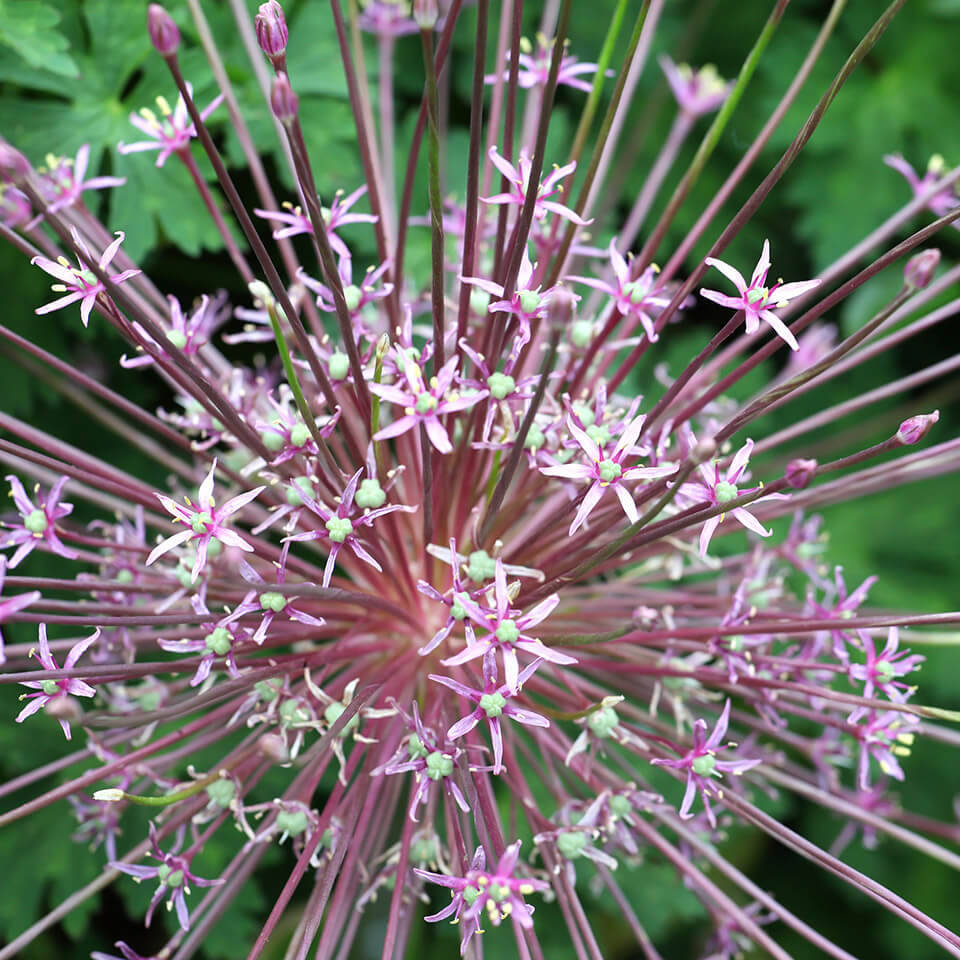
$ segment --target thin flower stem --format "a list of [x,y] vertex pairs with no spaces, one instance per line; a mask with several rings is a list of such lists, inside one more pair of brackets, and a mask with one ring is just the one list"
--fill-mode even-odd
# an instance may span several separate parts
[[438,110],[437,74],[434,58],[432,28],[420,30],[426,79],[427,129],[429,184],[429,201],[431,225],[431,248],[432,256],[431,289],[434,353],[432,360],[433,372],[437,373],[445,363],[444,318],[446,308],[444,300],[444,248],[443,203],[440,186],[440,138]]
[[704,136],[686,172],[676,188],[660,218],[634,262],[634,268],[638,274],[651,262],[673,220],[692,189],[740,101],[764,53],[786,10],[789,0],[778,0],[768,19],[743,63],[731,91]]
[[275,304],[267,303],[266,307],[277,348],[287,380],[302,418],[334,478],[343,473],[321,434],[315,418],[304,395],[276,310]]
[[[750,219],[805,146],[848,77],[866,56],[879,39],[906,0],[894,0],[853,51],[778,162],[731,221],[711,247],[707,257],[716,258]],[[698,283],[707,269],[707,264],[702,261],[680,288],[657,320],[657,331],[663,329],[679,307]],[[609,389],[616,389],[622,382],[630,368],[645,352],[649,344],[646,340],[635,348],[610,382]],[[634,269],[639,270],[641,263],[645,266],[648,259],[642,252],[634,262]]]
[[496,485],[487,505],[484,518],[477,537],[478,545],[486,542],[491,532],[499,511],[524,452],[525,441],[545,392],[549,376],[556,362],[560,337],[563,325],[558,322],[553,324],[548,350],[541,367],[537,390],[532,399],[515,438],[507,462],[499,476]]
[[[419,153],[427,122],[427,103],[425,94],[421,104],[411,143],[401,196],[400,210],[397,223],[397,240],[394,261],[394,279],[397,289],[402,288],[406,238],[412,204],[414,183],[419,157]],[[453,0],[440,41],[437,46],[435,61],[437,71],[442,71],[451,45],[454,26],[464,0]]]
[[[563,51],[569,25],[572,0],[563,0],[554,45],[548,77],[543,92],[543,105],[538,126],[535,148],[531,158],[529,178],[523,204],[514,226],[502,277],[503,299],[508,302],[513,296],[535,209],[543,169],[549,123]],[[494,317],[491,328],[494,333],[494,346],[490,353],[490,364],[496,364],[507,339],[509,326],[507,313],[501,312]]]
[[872,899],[883,904],[888,910],[901,917],[952,956],[960,958],[960,937],[884,886],[839,860],[746,801],[732,793],[726,791],[723,801],[726,806],[763,830],[786,847],[839,877],[852,886],[859,889]]
[[[276,299],[281,305],[292,328],[299,347],[308,361],[311,371],[331,409],[337,407],[332,386],[311,345],[304,326],[290,300],[285,287],[251,220],[188,90],[175,55],[164,58],[167,65],[184,101],[205,151],[216,172],[220,183],[240,224],[244,234],[266,276],[268,285]],[[269,462],[269,454],[257,438],[256,451]]]
[[[358,82],[357,69],[350,51],[340,0],[329,0],[332,14],[357,135],[357,143],[364,169],[371,212],[377,219],[374,226],[378,249],[378,256],[381,263],[388,261],[390,249],[385,231],[384,208],[380,192],[381,180],[367,122],[369,97],[362,96],[367,84]],[[399,322],[396,297],[389,297],[386,302],[392,327]],[[398,290],[400,285],[399,267],[395,267],[394,280]],[[365,411],[369,411],[369,401],[362,404]]]
[[[624,98],[624,93],[637,64],[644,60],[648,44],[641,44],[653,0],[643,0],[635,22],[624,61],[594,147],[590,165],[582,183],[574,209],[579,215],[584,212],[616,119],[620,114],[622,103],[624,108],[629,106],[629,97]],[[578,227],[571,221],[567,226],[546,282],[548,287],[557,282],[563,270]],[[654,9],[654,15],[648,19],[651,26],[656,23],[662,4],[658,1]],[[597,77],[602,77],[598,70]]]
[[819,59],[846,5],[847,0],[835,0],[814,42],[786,91],[762,129],[729,176],[690,230],[684,237],[664,267],[659,279],[660,286],[672,278],[721,208],[749,170],[780,124],[806,82]]
[[224,242],[231,260],[243,279],[245,284],[249,284],[254,278],[253,274],[245,260],[224,219],[210,190],[200,172],[190,150],[186,149],[177,153],[178,157],[182,162],[190,174],[208,212]]
[[590,92],[582,112],[569,154],[568,162],[578,162],[598,108],[607,70],[613,57],[613,53],[621,31],[628,7],[628,0],[619,0],[611,18],[597,62],[597,66]]
[[[461,276],[466,277],[474,276],[477,242],[480,151],[483,132],[483,108],[484,78],[489,10],[489,0],[478,0],[477,11],[477,30],[475,40],[474,69],[470,117],[470,136],[467,171],[462,266]],[[462,355],[459,341],[466,336],[471,290],[468,284],[461,281],[458,307],[456,349]]]

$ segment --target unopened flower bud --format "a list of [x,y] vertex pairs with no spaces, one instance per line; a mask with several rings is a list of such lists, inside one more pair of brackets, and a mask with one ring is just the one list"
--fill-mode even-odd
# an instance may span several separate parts
[[289,762],[289,755],[286,746],[282,737],[277,734],[268,733],[261,736],[257,741],[257,747],[259,752],[267,759],[277,764],[283,764]]
[[796,458],[787,464],[785,472],[785,478],[789,486],[795,489],[803,489],[807,487],[815,476],[818,465],[816,459]]
[[26,176],[30,170],[30,164],[24,155],[9,144],[4,142],[0,142],[0,174],[5,178],[15,179]]
[[909,418],[901,423],[895,438],[903,445],[913,445],[919,442],[939,419],[939,411],[935,410],[932,414],[919,415]]
[[904,272],[904,280],[907,287],[912,291],[923,289],[930,283],[939,264],[941,256],[939,249],[933,248],[922,251],[907,262]]
[[259,301],[266,308],[273,305],[275,301],[272,293],[268,285],[262,281],[255,280],[248,283],[248,289],[255,301]]
[[574,307],[579,298],[562,286],[558,286],[552,293],[549,299],[548,319],[552,327],[564,330],[569,329],[573,316]]
[[413,5],[413,19],[421,29],[433,30],[439,18],[439,9],[437,0],[414,0]]
[[118,788],[105,788],[94,792],[92,799],[103,802],[118,802],[123,800],[125,795],[123,790]]
[[254,21],[257,40],[261,50],[275,63],[283,58],[288,41],[288,29],[282,8],[276,0],[269,0],[260,6]]
[[162,56],[167,57],[175,54],[180,44],[180,35],[179,30],[172,18],[160,4],[153,3],[148,6],[147,24],[150,40],[154,47]]
[[382,360],[386,355],[390,346],[390,339],[388,334],[383,333],[377,342],[376,349],[376,358]]
[[58,720],[74,721],[75,722],[79,721],[82,716],[82,710],[80,706],[74,698],[69,696],[58,696],[48,701],[45,707],[45,712],[50,716]]
[[281,72],[275,76],[270,95],[270,105],[275,117],[283,123],[289,123],[296,118],[299,106],[299,100],[292,88],[286,74]]
[[691,450],[689,455],[691,460],[696,464],[701,464],[707,462],[717,454],[717,443],[711,438],[707,438],[698,442]]

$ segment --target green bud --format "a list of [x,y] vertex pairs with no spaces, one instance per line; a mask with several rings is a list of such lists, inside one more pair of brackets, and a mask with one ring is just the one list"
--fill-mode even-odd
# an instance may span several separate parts
[[282,594],[275,592],[265,592],[259,596],[259,602],[261,607],[264,611],[271,610],[277,613],[282,612],[286,605],[286,597]]
[[210,511],[201,511],[192,518],[191,527],[194,533],[201,535],[208,532],[208,527],[213,521]]
[[522,310],[527,314],[532,314],[541,306],[541,298],[538,292],[534,291],[526,290],[520,292],[518,296]]
[[303,476],[294,479],[291,484],[286,487],[286,498],[288,503],[292,506],[299,506],[303,505],[302,493],[312,497],[313,495],[313,484],[309,477]]
[[360,486],[355,495],[355,501],[357,505],[363,509],[375,509],[381,507],[385,502],[386,498],[386,494],[383,490],[377,478],[369,477],[362,480]]
[[595,414],[591,407],[587,404],[578,402],[573,404],[573,410],[580,420],[585,429],[591,426],[595,421]]
[[885,660],[880,660],[875,665],[875,672],[878,678],[882,683],[886,683],[892,680],[896,675],[895,665]]
[[178,869],[170,872],[162,882],[167,886],[171,888],[177,888],[183,885],[185,879],[183,870]]
[[507,644],[512,644],[519,638],[520,634],[519,630],[514,620],[510,619],[505,619],[500,623],[495,632],[496,638],[501,642]]
[[117,582],[124,584],[130,584],[134,579],[134,573],[128,569],[122,569],[117,572],[116,577]]
[[437,409],[438,401],[432,394],[424,392],[418,395],[415,406],[416,412],[422,415],[426,415]]
[[335,352],[330,357],[328,364],[328,369],[331,379],[338,381],[344,380],[347,376],[350,366],[349,358],[345,353]]
[[143,710],[149,712],[156,710],[160,705],[163,699],[163,693],[162,689],[152,687],[139,694],[137,700]]
[[716,486],[715,491],[716,499],[719,504],[723,504],[735,499],[738,495],[737,487],[733,484],[727,481],[720,481]]
[[265,447],[271,452],[277,452],[283,449],[285,445],[284,437],[280,434],[270,430],[265,430],[260,433],[261,439]]
[[294,699],[287,699],[279,706],[278,711],[282,722],[286,725],[305,723],[310,720],[309,712],[299,702]]
[[228,808],[236,792],[236,786],[232,780],[225,778],[221,778],[208,785],[206,791],[209,800],[217,806],[224,808]]
[[598,470],[602,481],[609,483],[620,477],[622,473],[621,465],[612,460],[607,459],[600,462],[598,466]]
[[516,385],[514,377],[497,372],[495,372],[486,380],[491,394],[495,399],[502,400],[515,390]]
[[484,693],[480,699],[479,705],[489,718],[498,717],[502,715],[504,707],[506,703],[506,698],[498,691],[493,693]]
[[359,307],[363,297],[363,292],[360,287],[352,284],[345,287],[343,291],[347,307],[350,313],[355,312]]
[[262,701],[267,702],[271,702],[276,699],[280,692],[281,682],[279,677],[255,682],[254,689]]
[[309,818],[304,810],[289,811],[281,810],[276,817],[276,824],[277,828],[291,836],[297,836],[305,832],[309,826]]
[[481,549],[471,553],[468,558],[467,574],[469,578],[475,582],[479,583],[494,577],[496,567],[495,560],[491,558],[487,551]]
[[594,424],[587,427],[585,431],[589,437],[595,441],[601,448],[610,442],[611,436],[608,427],[603,424]]
[[632,810],[632,804],[624,795],[616,794],[610,798],[609,807],[612,814],[616,817],[623,817],[628,815]]
[[751,289],[746,292],[746,299],[749,304],[756,305],[765,301],[769,293],[768,288],[754,288],[756,289]]
[[622,292],[630,301],[633,305],[638,306],[642,303],[645,296],[642,284],[638,281],[631,281],[623,285]]
[[579,348],[584,348],[588,346],[593,338],[593,325],[591,321],[583,320],[579,320],[574,322],[571,328],[571,341],[573,345]]
[[49,522],[44,511],[38,509],[30,512],[24,521],[24,527],[30,532],[36,535],[44,533],[49,526]]
[[544,446],[546,439],[544,434],[540,428],[535,424],[531,424],[524,442],[524,449],[536,450]]
[[436,838],[433,836],[417,836],[411,841],[409,856],[410,861],[420,864],[434,860],[437,852],[436,845]]
[[48,696],[54,696],[59,692],[60,688],[57,681],[52,679],[46,679],[41,681],[41,689],[44,694]]
[[511,892],[508,886],[496,882],[492,882],[487,889],[487,895],[497,903],[502,903],[510,897]]
[[587,725],[593,734],[599,738],[609,738],[618,724],[619,720],[616,711],[611,707],[601,707],[601,708],[589,714],[586,721]]
[[208,650],[220,656],[224,656],[231,651],[232,639],[230,632],[224,627],[218,627],[206,637],[205,643]]
[[477,287],[472,287],[470,297],[470,305],[472,310],[478,314],[485,314],[488,310],[490,299],[490,295],[485,291]]
[[451,775],[453,771],[453,762],[452,758],[438,751],[434,751],[426,756],[426,772],[427,776],[436,781]]
[[181,331],[175,330],[171,330],[166,333],[167,340],[175,347],[181,350],[187,345],[187,336]]
[[327,520],[325,526],[329,533],[330,540],[337,543],[344,543],[349,536],[353,533],[353,524],[349,518],[343,518],[334,516]]
[[463,900],[468,906],[472,906],[481,895],[481,890],[473,886],[468,886],[463,889],[462,894]]
[[427,756],[428,751],[417,734],[413,733],[408,736],[407,746],[408,752],[411,759],[421,758]]
[[711,754],[705,754],[694,758],[691,765],[694,773],[702,777],[710,776],[714,771],[716,764],[716,758]]
[[[329,725],[334,724],[344,712],[347,708],[342,703],[335,701],[327,706],[324,711],[324,718]],[[359,725],[360,718],[359,713],[355,713],[346,724],[339,735],[344,736]]]
[[310,429],[304,423],[298,423],[290,430],[290,441],[293,446],[297,447],[301,447],[307,444],[311,437]]
[[580,857],[588,843],[588,835],[583,831],[561,833],[557,838],[557,848],[559,853],[566,859],[571,860]]

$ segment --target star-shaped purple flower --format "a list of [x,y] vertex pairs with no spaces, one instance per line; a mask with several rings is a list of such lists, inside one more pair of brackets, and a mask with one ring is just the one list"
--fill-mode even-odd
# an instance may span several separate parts
[[[165,98],[159,96],[156,101],[161,114],[160,119],[150,108],[143,108],[137,113],[130,113],[129,121],[150,139],[129,144],[121,142],[117,147],[118,153],[125,154],[155,150],[160,150],[155,166],[162,167],[170,155],[188,149],[190,140],[197,136],[197,131],[189,115],[182,95],[178,95],[175,108],[171,110]],[[201,119],[205,120],[220,104],[224,97],[221,93],[200,113]],[[187,83],[188,95],[193,96],[192,85]]]
[[[90,315],[99,295],[105,293],[105,287],[88,267],[93,257],[74,227],[72,234],[74,243],[78,250],[77,257],[78,267],[71,267],[64,256],[55,261],[42,256],[34,257],[31,262],[59,281],[50,288],[55,292],[65,294],[56,300],[35,309],[35,314],[42,315],[60,309],[81,300],[81,319],[84,326],[88,326]],[[118,231],[115,238],[103,252],[97,262],[99,269],[105,271],[116,255],[125,237],[123,231]],[[136,269],[130,269],[108,276],[112,283],[118,284],[142,272]]]
[[[719,791],[711,778],[721,778],[724,773],[739,775],[761,763],[761,759],[741,760],[717,760],[716,754],[727,731],[731,705],[728,699],[713,731],[707,737],[707,722],[701,718],[694,723],[692,735],[693,747],[680,759],[655,758],[650,763],[686,771],[687,775],[686,790],[678,813],[682,819],[692,819],[691,807],[697,792],[701,794],[710,825],[716,828],[716,819],[708,798],[719,795]],[[734,744],[726,744],[727,748],[732,748]]]
[[597,443],[574,423],[573,418],[568,416],[568,428],[579,446],[589,459],[590,463],[574,463],[542,467],[541,472],[548,476],[591,481],[591,485],[585,495],[567,533],[572,536],[587,519],[607,489],[612,487],[630,523],[636,523],[640,518],[633,499],[624,481],[645,480],[667,476],[676,472],[676,465],[668,465],[653,467],[625,467],[625,460],[634,454],[634,448],[646,417],[641,415],[632,420],[620,436],[613,451],[607,457]]
[[716,291],[701,289],[700,294],[707,299],[726,307],[744,311],[746,333],[751,334],[758,330],[761,318],[795,351],[800,347],[794,335],[771,309],[785,306],[787,302],[820,285],[820,279],[783,284],[779,281],[771,286],[766,285],[767,274],[771,266],[769,241],[765,240],[761,256],[748,285],[737,269],[722,261],[712,258],[706,258],[705,263],[721,271],[737,288],[738,296],[732,297]]
[[196,505],[187,500],[185,505],[178,504],[172,498],[160,493],[155,494],[165,508],[177,520],[187,525],[187,529],[164,540],[153,549],[145,563],[149,566],[161,556],[184,543],[195,540],[197,553],[191,576],[194,583],[206,562],[209,543],[213,538],[226,545],[252,552],[254,548],[238,534],[224,525],[228,518],[258,496],[266,487],[260,486],[232,498],[219,507],[215,506],[213,496],[214,479],[217,463],[216,458],[198,491],[198,501]]
[[159,847],[154,824],[151,820],[149,827],[153,850],[147,854],[159,862],[157,866],[138,865],[119,862],[112,862],[110,866],[132,877],[138,882],[148,879],[156,879],[159,884],[150,902],[145,919],[145,925],[149,927],[155,907],[166,897],[171,905],[175,907],[180,927],[184,930],[189,929],[190,921],[186,898],[191,883],[204,888],[224,883],[223,879],[204,880],[190,871],[190,857],[175,855],[182,842],[182,832],[170,853],[164,853]]
[[393,353],[398,367],[406,381],[406,386],[369,383],[369,390],[380,398],[403,408],[404,414],[372,437],[377,441],[401,435],[422,423],[433,447],[442,454],[451,453],[453,447],[446,430],[440,420],[441,416],[470,408],[482,399],[482,395],[460,395],[450,392],[456,373],[458,359],[455,355],[448,360],[428,385],[418,364],[404,355],[403,351],[394,349]]
[[375,519],[395,511],[414,512],[416,507],[404,505],[392,505],[365,511],[357,516],[354,500],[364,467],[351,477],[335,510],[331,510],[317,500],[313,500],[305,491],[300,492],[305,505],[324,522],[322,527],[289,537],[288,541],[302,541],[324,539],[328,541],[330,552],[325,567],[322,587],[328,587],[334,571],[337,556],[344,545],[348,545],[356,556],[380,571],[382,567],[378,562],[362,545],[357,535],[357,528],[371,525]]
[[533,928],[532,915],[535,909],[522,899],[535,892],[541,892],[549,888],[547,881],[515,876],[521,842],[518,840],[506,848],[493,871],[485,870],[486,858],[482,847],[477,848],[472,859],[470,869],[464,877],[454,877],[415,868],[414,872],[423,879],[451,890],[452,902],[437,913],[425,918],[428,922],[437,922],[451,916],[461,924],[461,954],[465,954],[469,942],[473,935],[481,932],[480,922],[484,910],[491,925],[498,926],[502,920],[509,917],[526,929]]
[[[538,714],[515,707],[508,701],[515,696],[507,684],[498,685],[496,663],[493,651],[488,650],[483,659],[484,689],[473,689],[451,678],[431,674],[428,678],[447,687],[476,704],[473,711],[453,724],[447,732],[447,737],[452,741],[464,736],[484,718],[488,720],[494,752],[493,774],[499,774],[503,768],[503,737],[500,717],[508,717],[523,725],[549,727],[549,720]],[[520,671],[517,688],[522,688],[543,661],[539,657]]]
[[62,491],[69,478],[65,476],[56,481],[45,498],[41,493],[39,485],[34,488],[34,494],[37,500],[36,504],[28,497],[20,481],[16,476],[9,475],[5,478],[11,485],[10,493],[21,516],[21,523],[17,525],[2,523],[9,531],[0,540],[0,550],[16,544],[17,548],[7,564],[8,569],[13,569],[31,552],[42,543],[52,552],[67,559],[76,559],[80,554],[63,544],[56,532],[56,522],[72,513],[74,504],[59,502]]
[[546,619],[559,603],[559,594],[553,594],[538,604],[526,614],[519,616],[511,608],[503,561],[497,558],[494,580],[495,609],[486,609],[465,595],[460,598],[460,603],[472,623],[485,631],[486,635],[471,641],[468,633],[468,645],[459,653],[440,662],[447,666],[459,665],[485,655],[488,650],[500,650],[503,656],[506,687],[515,695],[520,686],[520,671],[517,650],[559,665],[576,664],[576,659],[548,647],[526,632]]
[[[93,697],[96,693],[95,689],[81,679],[62,678],[52,679],[37,681],[24,681],[20,684],[40,692],[29,694],[25,694],[20,697],[29,701],[16,718],[16,722],[20,723],[54,701],[61,700],[69,696]],[[63,669],[72,669],[81,655],[94,643],[99,639],[101,632],[98,627],[92,635],[75,643],[68,652]],[[60,670],[52,654],[49,646],[45,624],[40,624],[38,629],[40,646],[38,658],[44,670]],[[69,721],[61,716],[57,716],[67,740],[71,740],[71,729]]]

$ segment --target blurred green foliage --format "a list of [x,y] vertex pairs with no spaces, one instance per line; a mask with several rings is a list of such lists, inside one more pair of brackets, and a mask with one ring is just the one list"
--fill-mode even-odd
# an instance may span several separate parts
[[[238,303],[246,298],[186,174],[174,158],[158,171],[150,154],[118,155],[116,143],[140,139],[127,115],[175,89],[144,31],[145,4],[135,0],[58,0],[58,4],[0,0],[0,132],[38,164],[49,152],[71,156],[81,144],[91,143],[91,172],[123,175],[128,186],[89,198],[126,237],[125,249],[168,291],[184,299],[225,286]],[[956,122],[956,39],[960,26],[959,0],[914,0],[847,84],[802,156],[723,257],[747,271],[766,237],[773,242],[774,267],[795,279],[813,276],[910,198],[906,182],[882,163],[882,154],[900,152],[921,171],[932,152],[960,159],[960,126]],[[870,604],[925,611],[957,607],[955,536],[960,517],[953,479],[945,478],[826,510],[831,562],[843,563],[849,584],[879,573]],[[930,944],[865,899],[749,831],[733,830],[732,847],[742,868],[806,919],[860,956],[927,957]],[[321,196],[359,185],[362,171],[328,6],[318,0],[287,3],[291,39],[289,61]],[[0,896],[0,940],[13,935],[96,874],[103,858],[71,843],[72,819],[65,805],[56,805],[0,834],[0,861],[18,872]],[[38,319],[32,309],[47,299],[47,278],[6,246],[0,252],[6,306],[3,322],[149,407],[170,401],[151,376],[119,369],[120,339],[95,321],[87,332],[69,311]],[[712,160],[662,244],[661,258],[676,245],[758,132],[806,53],[829,4],[794,0]],[[668,3],[653,48],[735,76],[768,4]],[[51,385],[2,354],[3,410],[40,425],[162,485],[163,477],[58,397]],[[653,859],[618,876],[641,921],[670,958],[693,956],[703,935],[702,911],[666,866]],[[613,170],[611,218],[597,226],[597,242],[606,242],[640,189],[674,115],[660,72],[651,57],[623,133],[628,163]],[[103,898],[90,900],[32,946],[24,957],[81,956],[123,935],[150,949],[137,925],[150,891],[121,880]],[[785,148],[881,5],[851,2],[812,77],[754,168],[692,254],[699,258]],[[955,326],[937,330],[830,383],[756,425],[756,437],[957,351]],[[205,3],[206,14],[249,128],[283,201],[294,190],[260,90],[226,3]],[[846,854],[854,865],[903,892],[948,925],[955,916],[954,879],[939,865],[887,843],[872,855],[852,846]],[[945,414],[936,437],[957,433],[956,386],[906,395],[782,453],[804,453],[835,436],[843,452],[890,435],[904,416],[940,405]],[[208,958],[233,958],[246,952],[253,930],[284,882],[290,854],[274,849],[203,947]],[[445,174],[448,191],[463,196],[475,10],[466,9],[450,62]],[[955,756],[936,744],[922,744],[907,765],[904,805],[949,821],[951,793],[960,789]],[[63,755],[65,747],[56,725],[37,721],[28,730],[0,723],[0,773],[4,779]],[[399,40],[395,84],[398,177],[404,171],[422,76],[418,41]],[[699,307],[665,335],[655,358],[676,373],[713,328],[716,315]],[[202,106],[217,92],[185,4],[168,6],[186,38],[180,62]],[[599,52],[613,0],[574,5],[570,52],[589,61]],[[846,330],[863,322],[899,288],[899,265],[854,295],[831,321]],[[583,894],[610,958],[636,955],[610,895],[592,895],[583,884]],[[920,700],[957,708],[954,651],[930,650]],[[827,846],[843,824],[820,811],[782,798],[774,803],[778,817]],[[562,89],[553,120],[548,160],[561,162],[584,95]],[[550,960],[572,956],[557,909],[546,904],[538,932]],[[246,185],[242,150],[223,106],[210,123],[242,185]],[[411,956],[436,948],[439,936],[448,955],[457,931],[414,923]],[[380,896],[356,956],[378,955],[388,897]],[[424,280],[430,255],[427,231],[412,230],[407,272]],[[647,222],[654,222],[695,149],[706,122],[695,129]],[[214,839],[205,853],[206,876],[228,860],[232,837]],[[799,958],[815,955],[804,942],[777,928],[787,949]],[[740,388],[744,397],[778,371],[771,362]],[[946,262],[957,261],[958,232],[947,231],[942,246]],[[533,36],[542,4],[525,3],[525,32]],[[359,231],[358,264],[375,256],[371,239]],[[426,209],[425,171],[419,170],[414,213]],[[368,41],[371,93],[378,97],[375,47]],[[139,840],[143,825],[130,820],[120,844]],[[17,695],[5,687],[0,710],[12,717]],[[489,933],[488,950],[508,945],[509,931]],[[636,385],[652,388],[653,370],[640,370]],[[4,801],[4,807],[35,794],[32,787]]]

